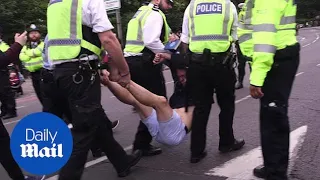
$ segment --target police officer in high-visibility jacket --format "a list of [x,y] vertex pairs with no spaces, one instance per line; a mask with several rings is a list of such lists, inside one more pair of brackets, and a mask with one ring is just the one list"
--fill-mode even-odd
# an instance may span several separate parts
[[41,104],[43,104],[42,98],[41,95],[40,83],[41,79],[41,70],[43,66],[43,61],[42,52],[44,47],[44,43],[40,40],[41,36],[40,31],[34,24],[31,24],[29,29],[27,30],[28,32],[28,40],[27,45],[22,48],[20,55],[20,59],[27,70],[31,73],[32,83],[37,96]]
[[[249,51],[252,51],[252,43],[249,37],[250,35],[250,30],[244,28],[243,24],[245,23],[245,12],[246,10],[245,3],[240,3],[238,6],[240,12],[239,13],[238,23],[239,25],[237,30],[238,36],[238,43],[236,43],[238,59],[238,68],[237,66],[238,72],[238,79],[237,77],[238,82],[237,82],[235,87],[236,89],[240,89],[243,88],[243,82],[245,75],[245,71],[246,63],[252,55],[246,56],[248,51],[246,48],[248,48],[248,46],[246,46],[246,44],[250,44],[249,47]],[[240,48],[239,45],[239,44],[241,44]]]
[[[15,100],[14,93],[11,88],[9,78],[8,68],[6,67],[4,67],[0,69],[0,93],[1,111],[0,118],[7,119],[17,117],[16,108],[16,104]],[[1,53],[5,53],[10,47],[2,40],[2,35],[3,31],[1,27],[0,28],[0,51]],[[11,59],[11,61],[15,61],[15,59]]]
[[189,66],[187,74],[187,87],[189,94],[193,100],[195,105],[192,128],[191,141],[191,163],[197,163],[206,156],[205,145],[206,147],[206,128],[213,101],[213,93],[216,92],[217,100],[221,110],[219,117],[219,122],[220,126],[219,133],[220,137],[219,146],[219,151],[224,152],[228,152],[240,149],[246,143],[241,139],[236,141],[233,131],[233,119],[235,108],[235,88],[236,77],[234,69],[234,53],[230,51],[232,48],[232,42],[237,41],[237,11],[233,3],[229,0],[195,0],[191,1],[185,12],[184,16],[181,39],[186,49],[188,44],[188,48],[191,53],[190,58]]
[[[173,0],[153,0],[149,3],[145,4],[141,7],[138,10],[128,24],[126,42],[124,53],[130,69],[132,80],[155,94],[166,97],[166,91],[165,82],[162,71],[162,63],[156,65],[152,62],[155,56],[155,53],[168,52],[164,50],[164,44],[168,42],[170,31],[164,12],[173,7]],[[155,147],[151,145],[152,138],[146,126],[141,122],[140,122],[133,145],[133,149],[140,149],[143,151],[143,155],[150,156],[159,154],[163,151],[159,147]]]
[[54,81],[57,85],[57,93],[69,106],[72,116],[71,122],[73,126],[71,131],[73,136],[73,151],[71,156],[67,163],[61,170],[59,174],[59,180],[77,180],[81,179],[87,157],[88,152],[95,140],[98,140],[101,148],[108,158],[117,172],[119,177],[127,176],[130,172],[131,167],[137,164],[141,157],[141,151],[135,151],[132,155],[128,155],[121,146],[114,138],[112,130],[112,125],[101,105],[101,93],[100,78],[106,79],[108,74],[106,70],[98,71],[99,58],[102,53],[101,46],[107,51],[112,58],[112,64],[110,74],[111,80],[116,81],[121,85],[125,87],[130,81],[130,73],[118,40],[112,31],[113,27],[108,18],[103,0],[64,0],[62,1],[52,0],[49,4],[47,11],[48,42],[46,45],[48,48],[48,59],[54,67],[53,71]]
[[264,165],[255,168],[253,172],[255,176],[269,180],[288,180],[287,174],[289,154],[289,135],[290,131],[288,117],[288,101],[294,80],[299,64],[300,46],[296,37],[296,16],[297,6],[294,0],[247,0],[246,4],[247,8],[246,12],[247,26],[252,28],[252,43],[253,47],[252,62],[252,71],[250,77],[250,93],[253,98],[260,98],[260,122],[261,144],[264,161]]

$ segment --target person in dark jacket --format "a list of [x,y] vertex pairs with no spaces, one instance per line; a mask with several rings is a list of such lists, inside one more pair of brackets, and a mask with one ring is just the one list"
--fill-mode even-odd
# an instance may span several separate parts
[[[0,162],[4,168],[7,172],[10,178],[14,180],[44,180],[45,176],[38,177],[34,176],[24,176],[19,166],[14,159],[11,152],[10,147],[10,137],[4,125],[2,120],[0,120],[0,147],[1,145],[0,152]],[[15,43],[4,53],[5,52],[0,52],[0,69],[3,68],[7,67],[10,63],[14,63],[10,61],[12,61],[18,59],[20,51],[25,44],[27,40],[27,35],[26,37],[27,32],[22,33],[24,34],[16,34],[15,37]]]
[[[0,70],[0,98],[1,110],[0,117],[3,119],[8,119],[12,118],[17,117],[16,109],[15,94],[11,87],[9,75],[9,71],[8,66],[3,66]],[[0,26],[0,52],[5,53],[10,47],[9,45],[5,43],[2,39],[3,30]]]

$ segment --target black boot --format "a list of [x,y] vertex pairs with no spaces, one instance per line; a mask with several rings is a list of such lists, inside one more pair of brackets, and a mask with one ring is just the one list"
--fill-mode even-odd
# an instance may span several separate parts
[[197,163],[201,161],[201,160],[207,156],[207,152],[205,151],[204,150],[201,154],[197,155],[192,155],[190,161],[190,163]]
[[6,120],[4,119],[9,119],[17,117],[17,114],[15,113],[8,113],[1,118],[3,119]]
[[[143,151],[142,152],[142,155],[145,156],[153,156],[158,155],[162,153],[162,149],[161,148],[150,145],[146,148],[140,148],[139,150]],[[135,148],[134,147],[133,152],[138,149]]]
[[243,87],[243,86],[242,82],[237,82],[235,86],[235,89],[242,89]]
[[142,156],[142,151],[138,150],[134,151],[130,156],[129,154],[129,159],[128,166],[123,170],[119,172],[118,173],[118,177],[125,177],[129,175],[130,173],[130,171],[131,167],[135,166],[140,160]]
[[259,166],[255,168],[254,168],[253,172],[254,176],[255,176],[259,178],[265,178],[263,179],[267,178],[267,174],[265,170],[265,167],[262,165]]
[[242,139],[237,140],[235,139],[233,144],[226,146],[219,146],[219,150],[221,153],[225,153],[235,151],[240,149],[245,145],[245,141]]

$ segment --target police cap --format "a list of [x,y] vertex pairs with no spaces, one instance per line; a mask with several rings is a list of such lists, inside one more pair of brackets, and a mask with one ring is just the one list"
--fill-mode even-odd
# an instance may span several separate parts
[[35,24],[31,24],[29,28],[27,30],[28,33],[35,31],[36,31],[40,33],[40,31],[36,25]]

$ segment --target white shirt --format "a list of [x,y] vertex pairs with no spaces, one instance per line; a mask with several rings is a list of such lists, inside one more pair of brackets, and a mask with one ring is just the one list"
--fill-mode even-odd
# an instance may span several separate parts
[[104,0],[83,0],[82,13],[82,21],[83,25],[85,25],[91,28],[93,28],[93,32],[96,33],[104,32],[109,30],[114,29],[114,28],[110,21],[109,21],[105,7],[105,5]]
[[[148,17],[147,17],[144,25],[142,29],[143,38],[144,46],[149,49],[154,53],[166,52],[170,52],[165,50],[164,49],[164,45],[160,39],[161,34],[164,23],[162,15],[158,12],[156,11],[152,11]],[[125,52],[125,57],[141,55],[143,53],[135,53]],[[154,4],[151,3],[147,6],[151,7],[154,7]]]
[[[190,4],[189,4],[184,13],[182,29],[181,37],[181,41],[187,44],[189,44],[189,8]],[[231,30],[231,35],[234,41],[238,40],[237,34],[238,20],[238,15],[237,10],[235,6],[231,1],[231,6],[233,13],[234,19]],[[213,25],[213,23],[209,23],[208,21],[208,24]]]

